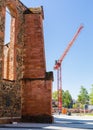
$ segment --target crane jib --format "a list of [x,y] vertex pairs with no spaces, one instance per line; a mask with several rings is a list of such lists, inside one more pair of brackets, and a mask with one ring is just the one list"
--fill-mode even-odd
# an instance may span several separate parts
[[62,55],[59,59],[58,62],[57,61],[54,67],[55,70],[55,68],[58,69],[60,67],[61,63],[65,57],[71,47],[76,39],[80,32],[83,27],[82,24],[77,31],[72,39],[69,43],[67,47]]

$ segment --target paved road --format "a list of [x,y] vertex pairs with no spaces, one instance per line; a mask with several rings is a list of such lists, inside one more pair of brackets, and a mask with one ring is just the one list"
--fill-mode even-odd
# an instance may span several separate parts
[[53,116],[55,117],[55,121],[60,128],[60,126],[63,127],[59,129],[62,130],[60,129],[65,130],[91,130],[89,129],[93,130],[93,117],[85,116],[68,116],[64,115],[66,116],[62,115],[58,116],[60,115],[55,115],[57,116]]
[[6,124],[2,125],[1,123],[0,127],[0,130],[93,130],[93,117],[81,116],[77,116],[79,117],[75,116],[59,115],[54,115],[54,123],[52,124],[43,124],[27,123],[22,123]]

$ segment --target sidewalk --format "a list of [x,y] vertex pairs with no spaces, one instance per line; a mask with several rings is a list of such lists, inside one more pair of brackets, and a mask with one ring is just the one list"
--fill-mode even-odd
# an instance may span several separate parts
[[[5,129],[3,130],[7,129],[5,130],[11,130],[18,129],[25,130],[23,129],[28,130],[43,130],[41,129],[46,130],[81,130],[79,129],[73,128],[69,128],[65,127],[55,124],[42,124],[28,123],[19,123],[15,125],[13,124],[12,124],[8,125],[10,124],[0,125],[0,129],[3,128]],[[82,130],[83,130],[83,129],[82,128]]]
[[91,130],[89,129],[93,130],[93,117],[86,116],[88,117],[82,116],[75,116],[59,115],[54,115],[54,123],[50,124],[34,123],[21,123],[13,122],[13,124],[2,124],[4,125],[1,124],[0,126],[0,130],[2,129],[3,130],[16,130],[14,129],[21,130],[43,130],[41,129],[48,130],[83,130],[87,129],[85,130]]

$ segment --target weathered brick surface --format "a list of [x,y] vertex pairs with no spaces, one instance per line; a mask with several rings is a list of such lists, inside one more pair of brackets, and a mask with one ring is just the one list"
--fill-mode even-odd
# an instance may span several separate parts
[[45,58],[44,45],[43,26],[42,21],[43,23],[42,11],[39,13],[37,13],[25,14],[25,27],[24,42],[25,40],[24,47],[25,45],[24,52],[23,62],[24,64],[23,80],[22,97],[23,102],[22,105],[22,112],[23,120],[27,119],[29,118],[30,120],[32,116],[37,119],[38,118],[41,116],[47,115],[51,117],[50,119],[50,121],[52,117],[51,108],[51,102],[52,96],[51,98],[52,92],[51,93],[52,87],[52,79],[47,79],[46,76],[46,67]]
[[24,38],[25,42],[25,48],[24,63],[25,68],[24,69],[24,78],[44,78],[45,76],[46,69],[45,66],[44,44],[43,33],[42,19],[42,15],[40,14],[26,14],[25,17],[25,40]]
[[47,81],[41,80],[37,80],[33,81],[29,80],[25,80],[24,82],[24,86],[25,86],[23,89],[23,96],[25,104],[23,104],[23,106],[22,110],[24,113],[24,115],[38,115],[42,114],[51,115],[51,94],[52,96],[51,88],[52,84],[51,82],[46,80]]
[[[34,122],[39,122],[39,118],[41,121],[48,122],[52,122],[51,103],[52,79],[53,81],[52,73],[46,73],[46,68],[45,57],[44,46],[43,25],[43,20],[44,16],[43,14],[43,10],[41,7],[37,8],[31,8],[29,9],[25,6],[18,0],[0,0],[0,117],[7,117],[16,116],[16,117],[20,116],[22,117],[22,121],[32,121],[32,117]],[[5,21],[5,9],[7,6],[10,11],[11,15],[11,33],[10,40],[9,44],[4,45],[4,41]]]
[[[24,19],[23,13],[27,8],[18,0],[0,0],[0,117],[6,117],[17,116],[21,116],[21,88],[22,86],[20,80],[22,77],[22,68],[23,64],[22,62],[23,46],[24,42],[23,38],[24,30],[23,31]],[[5,11],[6,7],[8,7],[10,11],[12,19],[11,24],[11,36],[10,42],[8,45],[4,46],[4,42],[5,20]],[[6,80],[3,80],[4,79]]]
[[0,82],[0,117],[10,117],[14,116],[17,117],[21,116],[21,96],[20,92],[21,86],[16,82],[2,80],[4,81]]

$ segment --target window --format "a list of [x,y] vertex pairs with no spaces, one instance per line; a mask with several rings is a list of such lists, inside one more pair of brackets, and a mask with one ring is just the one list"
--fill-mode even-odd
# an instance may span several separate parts
[[5,26],[5,31],[4,46],[4,59],[3,74],[3,78],[9,80],[14,80],[15,76],[15,63],[14,63],[15,61],[14,56],[15,58],[14,54],[15,56],[15,50],[14,46],[15,42],[15,18],[11,16],[11,13],[7,7],[6,8]]

